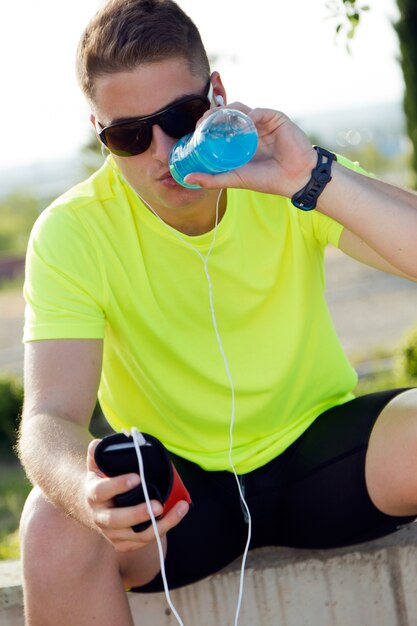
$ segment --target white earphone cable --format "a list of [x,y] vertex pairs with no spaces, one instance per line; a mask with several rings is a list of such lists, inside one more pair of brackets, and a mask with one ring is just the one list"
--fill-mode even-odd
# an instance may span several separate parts
[[171,599],[165,568],[165,561],[161,539],[159,534],[155,517],[152,509],[147,486],[142,455],[141,453],[139,440],[141,433],[134,427],[131,428],[131,433],[134,443],[139,466],[139,473],[141,477],[141,483],[148,511],[154,532],[155,537],[157,544],[158,552],[165,595],[169,606],[178,622],[180,626],[184,626],[183,622],[176,609]]

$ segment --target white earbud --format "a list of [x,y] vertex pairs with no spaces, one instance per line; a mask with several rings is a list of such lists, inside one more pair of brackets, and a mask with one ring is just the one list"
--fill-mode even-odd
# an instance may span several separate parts
[[219,106],[223,106],[225,105],[224,98],[220,95],[216,95],[215,98],[215,100],[218,105]]

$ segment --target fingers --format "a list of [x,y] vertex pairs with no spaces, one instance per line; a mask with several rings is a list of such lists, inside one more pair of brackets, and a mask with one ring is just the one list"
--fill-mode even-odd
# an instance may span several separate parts
[[[125,530],[135,525],[149,520],[150,518],[146,503],[142,503],[131,507],[103,507],[96,510],[94,516],[94,520],[97,526],[102,529]],[[154,516],[157,517],[162,513],[162,505],[157,501],[151,501],[151,505]]]
[[[135,525],[150,520],[150,515],[145,502],[131,507],[127,507],[105,508],[97,510],[95,516],[95,522],[102,530],[117,531],[126,530],[128,539],[132,539],[132,533],[145,542],[154,539],[154,533],[148,529],[135,534],[131,527]],[[161,520],[157,520],[157,526],[160,535],[164,535],[172,528],[178,524],[187,513],[189,509],[188,503],[184,501],[180,501],[169,511],[164,516]],[[151,501],[152,511],[156,519],[161,514],[163,509],[161,504],[157,501]]]
[[240,177],[236,175],[235,171],[231,172],[226,172],[213,175],[209,174],[196,172],[188,174],[184,179],[184,181],[190,184],[195,184],[207,189],[214,189],[237,188],[242,186],[240,182]]
[[110,501],[117,495],[122,494],[132,489],[140,484],[140,478],[138,474],[131,473],[113,477],[98,477],[94,476],[89,482],[88,498],[90,496],[91,501],[97,503],[105,503]]
[[[174,506],[174,507],[167,512],[162,519],[157,522],[158,531],[161,536],[165,535],[168,531],[174,527],[186,516],[189,511],[189,504],[185,501],[178,501]],[[150,528],[145,531],[146,533],[152,529],[152,538],[153,536],[153,529]]]
[[100,439],[95,439],[90,442],[90,443],[88,447],[87,456],[87,469],[96,473],[103,475],[99,469],[96,463],[94,455],[96,447],[100,443]]
[[277,125],[287,122],[292,121],[285,114],[279,111],[273,109],[263,108],[254,108],[249,111],[245,111],[255,124],[256,125],[268,124],[272,121]]
[[89,472],[87,480],[87,500],[92,504],[102,504],[107,503],[112,500],[115,496],[126,492],[140,484],[140,478],[138,474],[133,473],[125,474],[113,477],[106,477],[100,470],[95,462],[94,453],[97,446],[100,440],[95,439],[89,445],[87,455],[87,468]]
[[216,110],[223,108],[238,110],[244,113],[249,114],[252,109],[248,106],[240,102],[236,101],[235,102],[229,103],[223,107],[216,107]]
[[[130,526],[150,520],[150,516],[145,503],[133,507],[126,507],[109,509],[95,510],[95,518],[96,524],[108,541],[110,541],[117,552],[124,552],[133,551],[155,542],[155,533],[152,524],[146,529],[138,533],[134,532]],[[156,522],[159,537],[162,539],[167,533],[171,529],[177,525],[187,513],[189,509],[188,503],[184,501],[180,501],[165,515],[163,519]],[[162,506],[159,502],[151,501],[153,511],[156,516],[160,514],[162,510]]]

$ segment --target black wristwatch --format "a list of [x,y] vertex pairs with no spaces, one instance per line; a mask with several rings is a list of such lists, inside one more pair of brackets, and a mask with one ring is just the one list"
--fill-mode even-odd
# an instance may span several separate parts
[[322,192],[327,184],[331,179],[331,169],[333,161],[337,160],[336,155],[321,147],[315,146],[318,155],[317,164],[311,173],[311,177],[307,185],[291,197],[292,204],[296,207],[304,211],[310,211],[316,207],[318,197]]

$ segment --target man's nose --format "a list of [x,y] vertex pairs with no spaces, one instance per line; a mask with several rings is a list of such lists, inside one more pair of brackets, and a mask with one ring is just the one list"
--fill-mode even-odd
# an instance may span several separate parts
[[161,127],[155,124],[152,128],[152,142],[151,146],[152,154],[153,158],[162,162],[167,163],[169,155],[173,147],[177,140],[171,137],[163,131]]

